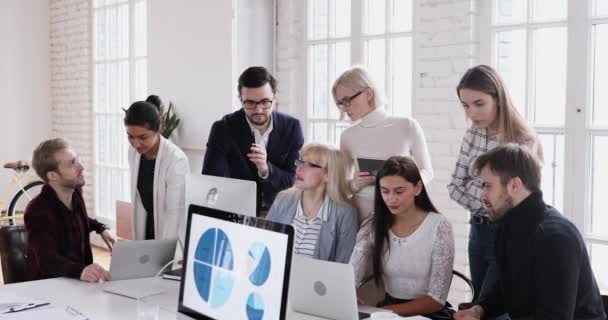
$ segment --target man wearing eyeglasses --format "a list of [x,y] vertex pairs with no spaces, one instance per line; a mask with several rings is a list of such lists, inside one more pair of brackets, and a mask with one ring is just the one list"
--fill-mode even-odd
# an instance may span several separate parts
[[237,88],[242,108],[235,112],[227,115],[212,125],[203,164],[202,174],[256,181],[258,194],[257,209],[258,216],[266,214],[278,192],[293,186],[295,174],[295,161],[303,144],[303,133],[299,120],[283,113],[273,110],[276,98],[276,79],[263,67],[254,66],[247,69],[239,76]]

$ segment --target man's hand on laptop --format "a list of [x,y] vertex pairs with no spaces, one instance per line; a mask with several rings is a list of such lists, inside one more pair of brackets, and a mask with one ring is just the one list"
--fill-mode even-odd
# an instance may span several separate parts
[[363,299],[359,297],[357,297],[357,304],[362,305],[366,304],[365,303]]
[[110,251],[112,251],[113,246],[116,241],[116,238],[112,235],[110,231],[106,229],[101,233],[101,237],[106,244]]
[[84,268],[81,274],[80,279],[82,281],[91,282],[106,281],[110,280],[110,276],[109,272],[99,265],[95,263],[93,263]]

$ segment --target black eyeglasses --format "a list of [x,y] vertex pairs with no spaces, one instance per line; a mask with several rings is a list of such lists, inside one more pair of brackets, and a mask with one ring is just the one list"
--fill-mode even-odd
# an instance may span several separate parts
[[319,165],[309,162],[303,161],[302,159],[298,159],[296,160],[295,161],[295,166],[297,167],[302,166],[305,168],[316,168],[323,169],[323,167]]
[[261,101],[245,100],[242,101],[243,106],[247,109],[255,109],[259,104],[262,109],[267,109],[271,108],[273,101],[274,100],[270,100],[266,99]]
[[350,107],[351,103],[351,101],[361,94],[361,93],[365,92],[366,89],[363,90],[358,92],[353,95],[348,97],[344,97],[341,101],[336,102],[338,108],[343,109],[347,107]]

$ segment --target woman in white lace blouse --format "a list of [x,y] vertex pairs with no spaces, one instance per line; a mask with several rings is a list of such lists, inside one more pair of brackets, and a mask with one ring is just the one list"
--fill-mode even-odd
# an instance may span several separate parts
[[446,300],[451,282],[454,259],[454,238],[451,224],[444,216],[438,213],[428,196],[418,168],[412,159],[408,157],[394,156],[385,161],[377,176],[375,199],[375,212],[372,222],[363,227],[371,229],[362,240],[356,244],[351,260],[355,270],[357,285],[366,277],[373,274],[375,282],[382,282],[386,291],[385,297],[379,306],[403,316],[423,315],[435,319],[444,319],[450,312],[446,307]]

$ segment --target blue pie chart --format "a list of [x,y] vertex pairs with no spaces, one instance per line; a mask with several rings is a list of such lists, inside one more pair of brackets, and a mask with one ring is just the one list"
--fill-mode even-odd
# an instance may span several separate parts
[[253,266],[249,279],[251,283],[257,286],[263,285],[267,280],[270,274],[271,268],[271,260],[270,253],[267,247],[263,244],[259,242],[254,242],[251,246],[248,252],[248,257],[250,260],[249,266]]
[[211,308],[216,309],[224,305],[228,300],[234,286],[235,278],[233,274],[234,262],[233,250],[229,239],[224,231],[218,228],[212,228],[205,231],[199,239],[195,252],[193,264],[194,264],[193,270],[196,287],[201,299],[208,303]]
[[246,312],[248,320],[262,320],[264,313],[264,302],[262,296],[256,293],[252,293],[248,296],[246,308]]

